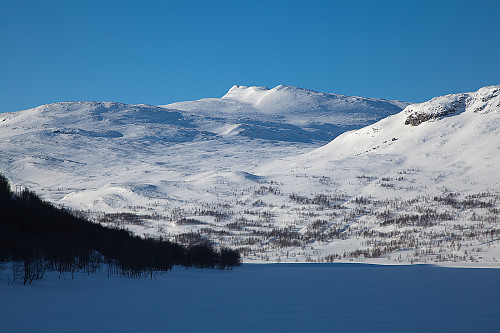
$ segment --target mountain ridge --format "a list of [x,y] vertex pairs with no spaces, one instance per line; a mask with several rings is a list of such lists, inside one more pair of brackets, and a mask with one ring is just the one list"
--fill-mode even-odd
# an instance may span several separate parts
[[222,113],[228,114],[237,119],[242,118],[275,120],[279,119],[294,125],[301,124],[305,125],[320,122],[338,125],[367,124],[376,119],[380,119],[388,115],[398,112],[409,104],[398,101],[390,101],[382,99],[355,97],[329,93],[322,93],[312,90],[290,86],[280,85],[274,88],[247,86],[233,86],[222,98],[207,98],[189,102],[179,102],[166,105],[163,107],[188,111],[194,114],[202,114],[214,116]]

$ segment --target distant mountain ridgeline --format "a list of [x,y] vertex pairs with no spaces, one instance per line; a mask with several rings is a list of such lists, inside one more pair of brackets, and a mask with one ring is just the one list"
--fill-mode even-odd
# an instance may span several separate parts
[[68,210],[55,207],[27,189],[14,195],[6,178],[0,174],[0,263],[13,262],[13,279],[28,284],[35,280],[42,278],[46,270],[64,272],[74,272],[78,271],[93,272],[106,264],[110,272],[127,276],[138,277],[168,271],[175,265],[190,267],[228,269],[240,264],[239,252],[226,248],[216,249],[209,243],[185,246],[162,239],[144,238],[132,235],[130,231],[115,229],[96,224],[76,216]]

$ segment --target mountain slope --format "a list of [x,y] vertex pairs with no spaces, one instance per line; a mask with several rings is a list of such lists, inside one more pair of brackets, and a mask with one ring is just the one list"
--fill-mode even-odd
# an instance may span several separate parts
[[[495,171],[500,162],[500,86],[483,87],[476,92],[438,97],[424,103],[410,105],[401,112],[357,131],[345,133],[323,147],[297,158],[292,157],[284,163],[275,161],[277,173],[282,173],[284,169],[299,168],[307,169],[309,173],[324,173],[326,169],[335,169],[336,165],[348,160],[355,172],[371,172],[382,176],[384,171],[394,172],[400,169],[412,169],[419,170],[426,176],[418,182],[423,185],[430,175],[435,185],[450,186],[467,190],[474,190],[473,182],[477,188],[499,188],[500,180]],[[462,178],[461,184],[457,184],[457,176]],[[273,173],[273,166],[267,172]]]

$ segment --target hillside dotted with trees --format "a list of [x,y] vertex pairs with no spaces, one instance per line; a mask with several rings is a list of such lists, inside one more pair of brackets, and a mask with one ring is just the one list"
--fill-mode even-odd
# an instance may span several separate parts
[[0,263],[12,263],[13,280],[19,280],[25,285],[42,278],[46,270],[62,272],[94,272],[105,265],[110,273],[134,277],[151,276],[156,272],[170,271],[175,264],[190,267],[227,269],[239,265],[241,261],[239,253],[228,248],[217,249],[211,244],[207,242],[185,246],[160,238],[142,238],[122,229],[106,227],[77,216],[69,210],[55,207],[27,189],[18,193],[13,193],[6,178],[0,174]]

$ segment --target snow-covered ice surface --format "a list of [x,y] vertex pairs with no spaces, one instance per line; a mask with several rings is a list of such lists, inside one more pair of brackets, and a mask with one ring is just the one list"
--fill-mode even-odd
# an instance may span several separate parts
[[459,269],[419,265],[409,266],[388,266],[349,264],[278,264],[262,265],[246,264],[231,271],[185,269],[177,267],[171,272],[152,279],[128,279],[115,276],[107,277],[105,272],[92,275],[76,274],[73,282],[69,273],[58,279],[56,272],[30,286],[8,284],[7,269],[0,273],[0,332],[9,332],[249,332],[497,332],[500,325],[500,290],[497,285],[500,280],[500,269]]
[[14,184],[27,186],[52,202],[83,211],[95,221],[117,224],[139,234],[162,235],[184,243],[192,243],[204,238],[239,249],[247,262],[316,262],[349,261],[386,264],[405,263],[427,263],[498,268],[500,257],[500,175],[500,86],[485,87],[475,92],[441,96],[424,103],[409,105],[403,102],[328,94],[287,86],[272,88],[235,86],[223,97],[176,103],[160,107],[103,102],[56,103],[18,112],[0,114],[0,169]]

